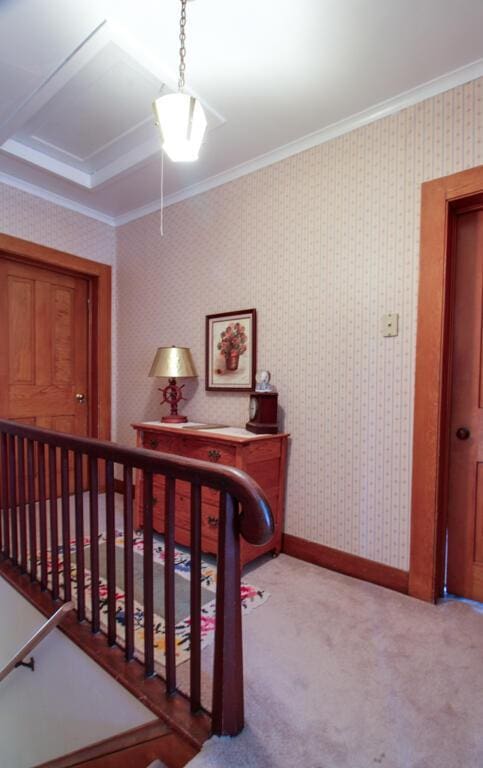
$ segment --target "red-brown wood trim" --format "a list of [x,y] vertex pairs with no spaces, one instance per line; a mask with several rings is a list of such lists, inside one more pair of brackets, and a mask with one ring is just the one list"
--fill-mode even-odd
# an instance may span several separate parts
[[[198,751],[211,732],[211,721],[207,714],[201,712],[195,715],[191,714],[188,700],[179,693],[168,698],[164,681],[157,676],[145,678],[143,665],[136,660],[125,662],[123,650],[116,646],[109,647],[104,633],[93,634],[87,621],[79,625],[75,612],[70,612],[61,622],[59,629],[97,663],[174,731]],[[49,593],[40,591],[40,585],[30,581],[29,575],[23,575],[7,560],[0,560],[0,574],[24,597],[46,616],[50,616],[59,605],[53,602]]]
[[0,253],[11,259],[87,278],[89,285],[90,311],[90,386],[91,396],[89,404],[90,410],[90,436],[102,439],[110,439],[111,429],[111,267],[107,265],[4,234],[0,233]]
[[408,594],[433,603],[440,594],[444,561],[444,535],[445,519],[444,486],[447,461],[448,377],[449,324],[451,308],[451,255],[452,211],[471,204],[473,198],[483,192],[483,166],[422,184],[420,267],[416,362],[411,527],[411,550]]
[[370,560],[291,535],[283,534],[282,551],[286,554],[301,560],[397,591],[406,594],[408,590],[408,572],[374,561]]
[[172,751],[175,747],[172,740],[176,738],[175,734],[168,734],[138,745],[134,745],[126,749],[79,764],[76,768],[145,768],[153,763],[153,761],[158,759],[169,768],[183,768],[191,759],[182,761],[176,760]]
[[[155,756],[161,759],[171,768],[182,768],[197,754],[197,750],[187,744],[176,734],[171,733],[167,725],[158,719],[149,723],[137,727],[82,748],[58,758],[35,766],[35,768],[73,768],[77,766],[92,765],[100,758],[104,758],[104,765],[110,757],[109,765],[113,762],[114,756],[118,754],[119,766],[124,766],[128,764],[126,760],[129,750],[135,747],[144,747],[151,750],[155,749]],[[144,762],[143,767],[148,763]]]
[[170,733],[168,726],[161,721],[156,720],[151,722],[112,736],[76,750],[63,756],[35,766],[35,768],[72,768],[80,763],[124,749]]

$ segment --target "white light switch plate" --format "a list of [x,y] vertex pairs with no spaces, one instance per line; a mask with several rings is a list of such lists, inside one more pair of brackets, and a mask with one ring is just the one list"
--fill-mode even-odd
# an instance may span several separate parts
[[399,314],[385,314],[382,319],[382,335],[385,337],[394,337],[398,335]]

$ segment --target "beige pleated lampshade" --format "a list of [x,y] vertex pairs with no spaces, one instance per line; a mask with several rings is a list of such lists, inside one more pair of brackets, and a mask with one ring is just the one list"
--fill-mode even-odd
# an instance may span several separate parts
[[149,374],[150,377],[164,377],[168,378],[197,377],[197,373],[192,359],[190,349],[182,347],[171,346],[158,348]]

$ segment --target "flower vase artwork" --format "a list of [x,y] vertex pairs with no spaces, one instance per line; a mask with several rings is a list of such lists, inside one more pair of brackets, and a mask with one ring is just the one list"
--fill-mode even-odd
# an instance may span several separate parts
[[[246,352],[247,348],[247,337],[244,326],[237,321],[231,325],[228,325],[225,330],[220,333],[220,340],[217,345],[217,349],[225,359],[225,363],[226,371],[236,371],[238,368],[240,356]],[[222,374],[221,369],[216,372]]]
[[228,313],[224,312],[206,316],[206,353],[205,357],[206,371],[205,388],[209,390],[228,391],[251,391],[255,385],[256,355],[256,309],[248,309]]

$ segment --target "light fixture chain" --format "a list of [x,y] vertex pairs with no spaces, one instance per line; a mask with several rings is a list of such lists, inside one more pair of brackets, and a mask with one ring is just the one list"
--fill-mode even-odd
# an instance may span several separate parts
[[186,37],[185,33],[186,17],[186,4],[187,0],[181,0],[180,34],[179,36],[180,44],[180,48],[179,52],[180,56],[178,90],[183,91],[185,84],[185,60],[186,52],[185,41]]

